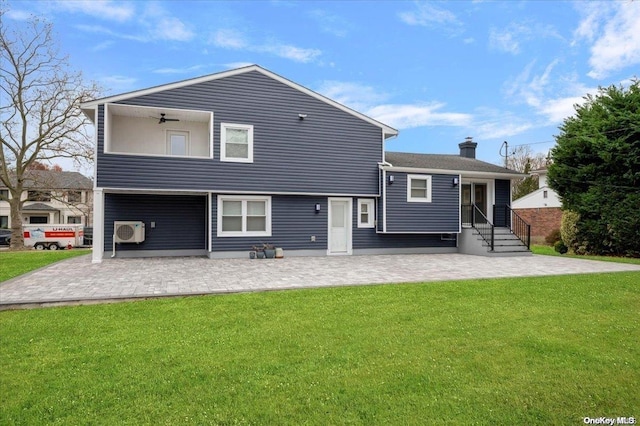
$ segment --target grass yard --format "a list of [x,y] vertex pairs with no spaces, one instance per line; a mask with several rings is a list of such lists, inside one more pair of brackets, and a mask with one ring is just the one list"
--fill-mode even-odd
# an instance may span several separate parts
[[92,251],[84,249],[75,249],[73,250],[43,251],[30,250],[26,251],[0,251],[0,282],[4,281],[48,265],[55,262],[73,257],[89,254]]
[[555,251],[553,247],[546,245],[531,245],[531,251],[535,254],[547,255],[556,256],[562,256],[582,259],[595,260],[623,263],[636,264],[640,264],[640,258],[619,257],[607,256],[585,255],[565,254],[561,254]]
[[494,423],[499,424],[581,424],[584,417],[640,416],[640,273],[624,273],[335,288],[166,299],[126,303],[0,312],[0,424],[368,424]]

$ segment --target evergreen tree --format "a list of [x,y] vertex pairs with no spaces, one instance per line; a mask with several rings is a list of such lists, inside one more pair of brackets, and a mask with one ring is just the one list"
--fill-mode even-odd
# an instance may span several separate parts
[[577,252],[622,255],[640,257],[640,158],[640,81],[635,79],[628,88],[612,86],[605,88],[600,88],[596,96],[588,95],[584,104],[576,107],[576,114],[566,119],[560,128],[561,132],[556,138],[557,145],[552,151],[553,164],[549,166],[548,183],[560,196],[565,210],[570,210],[578,214],[576,242],[565,242]]

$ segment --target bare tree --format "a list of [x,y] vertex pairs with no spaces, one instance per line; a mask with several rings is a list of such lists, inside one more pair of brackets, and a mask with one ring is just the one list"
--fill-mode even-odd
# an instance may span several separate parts
[[[0,181],[8,188],[12,228],[11,249],[20,249],[24,247],[21,212],[23,205],[22,195],[29,172],[36,162],[47,162],[54,158],[71,158],[78,162],[91,161],[93,150],[91,141],[86,132],[88,121],[78,105],[96,97],[99,91],[95,83],[86,84],[80,72],[72,71],[67,57],[59,54],[52,32],[52,25],[33,16],[23,27],[11,29],[5,24],[0,26],[0,139],[2,147],[0,154]],[[0,22],[4,17],[4,11],[0,10]]]
[[[512,153],[510,153],[506,163],[508,168],[514,170],[524,173],[529,173],[534,170],[544,167],[548,164],[548,157],[543,153],[533,153],[530,147],[526,145],[520,145],[515,148]],[[512,181],[512,189],[513,199],[517,199],[538,189],[538,180],[537,176],[528,176],[528,177]]]

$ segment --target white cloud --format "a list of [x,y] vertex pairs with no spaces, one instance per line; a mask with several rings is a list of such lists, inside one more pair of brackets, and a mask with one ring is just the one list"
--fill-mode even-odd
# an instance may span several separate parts
[[111,92],[120,93],[124,91],[131,90],[136,82],[137,82],[137,78],[123,76],[119,75],[112,75],[110,76],[106,76],[99,78],[99,82]]
[[321,55],[321,50],[310,48],[304,48],[288,44],[283,44],[276,41],[272,41],[264,44],[251,44],[245,37],[241,31],[230,29],[220,29],[211,35],[209,39],[209,43],[217,47],[236,50],[245,50],[253,52],[268,53],[287,59],[304,63],[311,62]]
[[424,1],[416,3],[417,10],[401,12],[398,15],[401,21],[409,25],[431,27],[445,25],[451,25],[460,26],[461,24],[455,14],[448,10],[436,6],[432,3]]
[[[604,24],[602,34],[598,35],[591,47],[591,55],[589,62],[592,70],[587,74],[594,79],[602,79],[614,72],[640,63],[640,2],[614,2],[615,15]],[[578,32],[579,35],[585,32]]]
[[468,114],[442,111],[446,104],[438,102],[421,102],[413,104],[395,104],[387,102],[389,97],[386,93],[377,91],[370,86],[348,82],[326,81],[318,88],[318,92],[344,105],[354,109],[395,128],[403,129],[426,126],[465,126],[471,123],[473,117]]
[[530,120],[521,118],[511,112],[486,108],[480,108],[475,112],[473,124],[469,127],[474,131],[475,136],[479,139],[500,139],[514,136],[524,132],[534,127],[534,125]]
[[194,37],[194,33],[190,30],[187,27],[183,22],[176,18],[172,17],[165,17],[160,19],[155,23],[152,31],[152,35],[154,39],[178,41],[189,41]]
[[333,35],[337,37],[344,37],[348,34],[349,22],[345,19],[337,15],[331,14],[323,10],[314,10],[309,15],[317,21],[322,31]]
[[152,72],[159,74],[186,74],[195,72],[200,70],[205,66],[203,65],[196,65],[194,66],[182,68],[163,68],[155,70]]
[[492,49],[516,55],[521,52],[521,47],[522,43],[536,39],[547,38],[552,38],[563,39],[552,25],[545,25],[527,21],[523,22],[512,22],[505,28],[501,30],[494,28],[490,28],[489,41],[489,45]]
[[504,94],[509,98],[532,107],[536,114],[545,118],[547,124],[557,124],[562,122],[564,118],[571,116],[575,113],[574,105],[584,103],[583,97],[588,93],[596,93],[597,89],[584,86],[575,75],[552,77],[553,71],[560,60],[556,59],[546,66],[541,74],[532,75],[532,70],[535,65],[535,61],[530,62],[516,78],[504,85]]
[[230,49],[242,49],[248,46],[242,33],[239,31],[231,29],[220,29],[213,34],[210,38],[210,43],[218,47]]
[[102,19],[122,22],[130,20],[135,15],[135,8],[130,4],[119,2],[115,2],[108,0],[77,0],[73,1],[63,0],[55,3],[59,8],[70,12],[78,12]]
[[269,44],[267,45],[257,47],[256,50],[271,53],[277,56],[299,62],[306,63],[314,60],[321,55],[321,51],[317,49],[306,48],[302,48],[290,45],[282,44]]
[[426,126],[468,126],[472,121],[472,116],[464,113],[444,112],[439,111],[446,105],[443,103],[433,102],[428,104],[389,104],[376,106],[369,109],[366,113],[377,120],[399,129],[412,128]]
[[32,13],[20,10],[7,10],[6,13],[7,18],[14,20],[21,21],[25,21],[29,19],[33,16],[34,16]]

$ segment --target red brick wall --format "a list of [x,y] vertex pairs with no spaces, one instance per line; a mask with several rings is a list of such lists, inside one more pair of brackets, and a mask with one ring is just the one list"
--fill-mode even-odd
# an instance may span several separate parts
[[531,225],[531,237],[546,237],[552,230],[560,228],[562,213],[561,209],[556,207],[548,207],[544,208],[535,208],[513,209],[524,220]]

